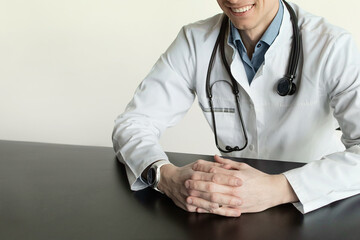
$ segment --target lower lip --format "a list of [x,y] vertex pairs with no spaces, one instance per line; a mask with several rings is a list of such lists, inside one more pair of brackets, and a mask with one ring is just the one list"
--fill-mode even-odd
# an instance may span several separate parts
[[241,12],[236,12],[232,11],[231,7],[230,9],[230,13],[231,11],[232,15],[237,16],[245,16],[251,13],[254,8],[255,5],[253,5],[252,8],[245,12],[239,13]]

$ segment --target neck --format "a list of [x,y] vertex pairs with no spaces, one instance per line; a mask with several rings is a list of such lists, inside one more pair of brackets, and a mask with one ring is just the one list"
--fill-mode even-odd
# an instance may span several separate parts
[[249,29],[242,30],[238,29],[239,32],[245,47],[247,51],[247,53],[250,59],[251,59],[256,45],[259,41],[268,28],[275,17],[279,9],[279,3],[280,2],[276,1],[277,7],[274,7],[272,11],[265,17],[259,25],[253,28]]
[[242,39],[244,45],[247,51],[248,57],[249,55],[249,59],[251,59],[255,49],[255,47],[257,43],[260,39],[262,35],[252,36],[248,34],[244,33],[244,31],[241,31],[239,30],[240,35]]

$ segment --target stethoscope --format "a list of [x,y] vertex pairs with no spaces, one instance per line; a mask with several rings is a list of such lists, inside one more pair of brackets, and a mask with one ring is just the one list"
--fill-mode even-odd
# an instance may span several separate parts
[[[246,148],[248,144],[248,140],[247,133],[245,129],[239,103],[239,92],[237,83],[230,70],[230,67],[226,59],[225,54],[224,48],[225,44],[225,34],[228,24],[228,17],[224,15],[221,25],[220,31],[214,46],[210,60],[207,73],[206,82],[206,92],[209,102],[214,130],[215,142],[217,147],[221,152],[228,153],[235,151],[240,151]],[[238,146],[232,147],[228,145],[223,150],[218,143],[217,132],[214,109],[213,105],[212,96],[212,88],[214,84],[210,85],[210,78],[217,50],[220,44],[220,52],[223,64],[230,77],[232,90],[235,97],[236,104],[243,132],[245,143],[241,148]],[[292,7],[285,1],[284,2],[290,14],[292,23],[293,31],[293,38],[289,62],[287,72],[285,76],[278,81],[277,88],[277,93],[281,96],[293,95],[296,91],[297,88],[295,83],[293,81],[295,78],[301,50],[302,47],[301,42],[300,32],[298,26],[298,22],[297,17]]]

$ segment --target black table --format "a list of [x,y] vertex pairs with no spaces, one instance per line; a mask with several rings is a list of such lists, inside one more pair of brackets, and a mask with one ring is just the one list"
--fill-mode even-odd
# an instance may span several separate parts
[[[331,204],[316,211],[303,215],[290,204],[281,205],[256,214],[245,214],[238,218],[230,218],[206,214],[188,213],[174,205],[169,198],[150,189],[134,192],[130,190],[123,165],[118,162],[112,149],[105,147],[90,147],[63,145],[4,141],[0,141],[0,240],[27,239],[39,240],[44,239],[162,239],[322,239],[360,239],[360,195]],[[269,173],[278,173],[302,165],[298,163],[288,163],[273,161],[237,159]],[[174,153],[168,153],[170,160],[176,165],[184,165],[200,158],[211,161],[211,156]]]

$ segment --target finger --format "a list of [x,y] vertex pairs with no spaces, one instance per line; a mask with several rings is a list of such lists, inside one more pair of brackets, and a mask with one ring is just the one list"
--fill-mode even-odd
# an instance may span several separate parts
[[215,155],[214,158],[215,162],[222,164],[228,164],[236,162],[231,160],[218,156],[220,155]]
[[229,169],[228,170],[232,169],[232,166],[228,164],[223,164],[221,167],[225,169]]
[[240,186],[242,185],[242,181],[240,178],[230,175],[219,173],[209,173],[199,172],[195,171],[191,177],[192,180],[204,181],[208,181],[216,183],[221,185],[236,186],[234,187]]
[[196,206],[190,205],[185,202],[184,204],[183,202],[178,200],[179,199],[172,199],[175,204],[176,205],[181,208],[185,210],[185,211],[192,212],[196,212],[197,208]]
[[223,164],[215,162],[208,161],[200,159],[198,160],[193,164],[192,168],[194,169],[194,167],[196,168],[198,164],[202,165],[206,165],[211,166],[221,167]]
[[241,211],[240,209],[224,207],[222,207],[220,208],[214,209],[210,211],[206,210],[207,209],[197,208],[196,212],[197,211],[199,213],[210,213],[223,216],[232,217],[239,217],[241,215]]
[[194,190],[199,191],[211,193],[220,193],[232,195],[235,191],[236,193],[236,188],[234,187],[224,185],[220,185],[212,182],[206,181],[188,180],[186,181],[185,182],[185,187],[190,190]]
[[225,206],[238,207],[242,205],[242,202],[240,198],[235,196],[225,194],[217,193],[210,193],[193,190],[189,191],[189,193],[190,196],[186,200],[190,199],[194,202],[196,202],[197,201],[192,199],[195,198],[200,198],[206,200],[210,202],[217,203],[220,205]]
[[186,187],[181,187],[178,191],[178,192],[181,196],[182,197],[185,199],[188,195],[188,189],[184,188]]
[[192,197],[188,197],[186,200],[188,205],[194,206],[198,208],[201,208],[206,210],[211,211],[214,209],[220,208],[218,203],[210,202],[201,198]]
[[214,160],[218,163],[222,164],[222,166],[226,166],[227,169],[229,167],[235,169],[240,169],[246,165],[245,163],[238,162],[228,159],[223,158],[217,155],[215,155],[214,158]]
[[196,212],[197,207],[192,205],[186,204],[185,206],[185,210],[189,212]]
[[[223,168],[224,165],[218,166],[208,165],[210,164],[207,164],[199,163],[195,165],[191,168],[195,171],[199,171],[209,173],[220,173],[230,175],[236,175],[236,172],[229,169]],[[232,168],[232,166],[229,167]]]
[[191,205],[186,202],[186,197],[183,198],[181,197],[174,196],[172,197],[171,198],[175,204],[176,205],[181,208],[185,210],[185,211],[192,212],[196,212],[197,207],[193,205]]
[[206,210],[201,208],[197,208],[196,211],[196,212],[201,213],[210,213],[210,212]]

